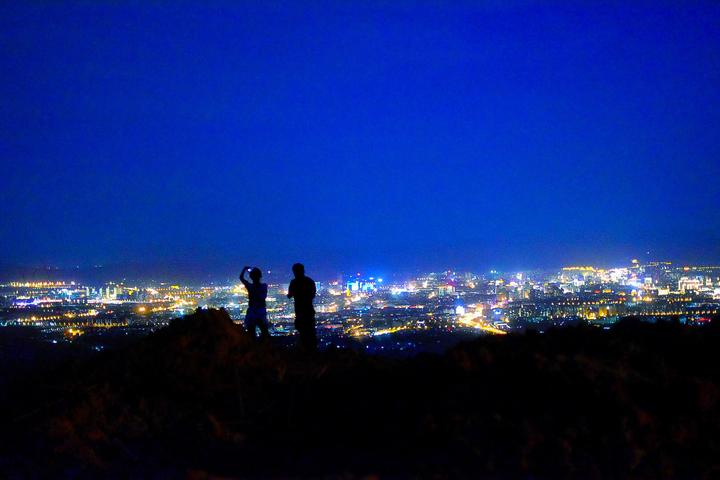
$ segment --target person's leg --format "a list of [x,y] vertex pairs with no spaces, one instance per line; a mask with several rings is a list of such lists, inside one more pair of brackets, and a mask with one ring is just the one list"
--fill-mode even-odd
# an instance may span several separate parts
[[305,316],[296,312],[295,327],[299,335],[298,346],[304,349],[306,345],[307,327],[307,320]]
[[317,348],[317,343],[315,329],[315,319],[313,314],[309,313],[305,313],[296,317],[296,327],[300,336],[299,341],[302,348],[307,351],[315,351]]
[[260,338],[264,340],[269,338],[270,337],[269,330],[269,324],[268,322],[266,312],[258,321],[258,325],[260,329],[261,333]]
[[245,320],[245,325],[246,331],[250,334],[253,339],[255,339],[256,335],[256,322],[253,316],[249,314],[247,314]]
[[317,349],[316,323],[314,313],[312,313],[308,316],[307,333],[306,337],[307,339],[307,347],[309,351],[316,351]]
[[294,324],[295,328],[298,333],[299,337],[298,338],[297,344],[301,346],[302,344],[302,335],[303,330],[302,317],[300,316],[296,313],[295,321]]

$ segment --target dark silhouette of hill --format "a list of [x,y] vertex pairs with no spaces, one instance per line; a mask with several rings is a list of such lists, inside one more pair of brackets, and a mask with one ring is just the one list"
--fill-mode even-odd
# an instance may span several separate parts
[[405,360],[372,357],[345,350],[308,355],[255,342],[221,310],[199,311],[124,349],[75,362],[28,379],[5,408],[0,473],[19,476],[102,477],[332,477],[355,478],[373,474],[383,477],[598,478],[716,478],[720,473],[719,322],[707,328],[688,328],[675,324],[646,324],[628,318],[609,331],[583,326],[547,332],[488,337],[458,345],[443,355],[421,355]]

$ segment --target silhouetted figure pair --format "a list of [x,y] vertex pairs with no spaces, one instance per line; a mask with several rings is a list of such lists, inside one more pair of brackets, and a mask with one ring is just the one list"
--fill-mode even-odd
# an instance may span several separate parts
[[313,280],[305,275],[305,266],[297,262],[292,268],[295,277],[290,283],[287,297],[295,300],[295,325],[300,337],[300,346],[307,351],[315,351],[317,348],[317,341],[315,327],[315,311],[313,305],[313,300],[316,295],[316,286]]
[[[261,283],[262,273],[260,269],[256,267],[252,268],[245,266],[240,275],[240,279],[248,293],[249,303],[245,319],[245,327],[254,339],[256,336],[256,328],[260,328],[261,334],[260,338],[265,339],[269,338],[269,331],[266,306],[266,301],[268,289],[267,284]],[[246,281],[245,275],[249,270],[249,276],[253,283]]]

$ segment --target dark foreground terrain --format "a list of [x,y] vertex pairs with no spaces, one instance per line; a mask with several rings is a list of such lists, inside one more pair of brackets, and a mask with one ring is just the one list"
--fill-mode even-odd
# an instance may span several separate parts
[[702,329],[670,324],[650,325],[627,319],[609,331],[588,327],[485,338],[459,345],[441,356],[425,355],[403,360],[369,356],[342,350],[309,356],[290,350],[255,344],[223,311],[204,311],[182,319],[130,346],[27,375],[9,387],[2,410],[3,428],[0,439],[0,476],[71,478],[99,477],[110,478],[364,477],[617,478],[718,478],[720,474],[720,332],[717,321]]

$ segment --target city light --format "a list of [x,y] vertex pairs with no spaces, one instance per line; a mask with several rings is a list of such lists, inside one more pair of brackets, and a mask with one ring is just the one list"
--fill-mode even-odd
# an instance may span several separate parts
[[[605,326],[625,316],[635,316],[653,321],[674,318],[689,324],[703,324],[720,310],[720,267],[696,266],[673,267],[670,262],[649,262],[616,267],[572,266],[544,272],[432,272],[394,282],[355,274],[342,281],[318,282],[317,317],[326,335],[358,339],[436,331],[446,333],[463,331],[502,335],[514,330],[558,326],[581,322]],[[132,328],[150,331],[198,308],[226,308],[240,324],[247,307],[247,295],[244,287],[237,285],[188,286],[175,283],[131,284],[111,282],[100,285],[84,285],[71,281],[39,281],[35,282],[12,282],[0,286],[0,324],[52,329]],[[270,284],[267,300],[268,313],[274,335],[288,335],[294,332],[292,303],[285,296],[287,284]]]

